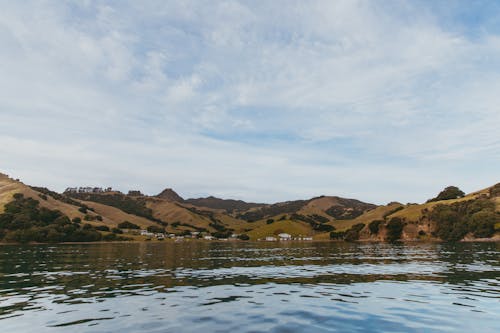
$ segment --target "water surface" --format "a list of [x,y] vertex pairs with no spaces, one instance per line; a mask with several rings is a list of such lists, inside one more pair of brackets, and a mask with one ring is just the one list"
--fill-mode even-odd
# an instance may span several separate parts
[[350,244],[327,242],[280,243],[220,242],[194,242],[174,243],[156,243],[0,246],[0,332],[169,332],[444,332],[500,332],[500,244],[491,243],[394,245],[384,244]]

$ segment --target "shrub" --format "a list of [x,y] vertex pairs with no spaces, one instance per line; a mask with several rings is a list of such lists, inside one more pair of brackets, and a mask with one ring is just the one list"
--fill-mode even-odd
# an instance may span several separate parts
[[355,241],[359,239],[359,232],[355,231],[357,230],[350,229],[345,233],[344,238],[344,240],[350,242]]
[[81,213],[86,214],[87,212],[87,208],[85,207],[81,207],[78,209]]
[[386,240],[389,242],[394,242],[400,239],[403,230],[404,224],[403,220],[398,217],[394,217],[387,223],[386,227],[387,231]]
[[15,200],[19,200],[24,198],[24,194],[20,193],[15,193],[13,196],[13,197]]
[[268,219],[267,218],[266,224],[270,224],[274,223],[274,219],[270,219],[272,218]]
[[465,193],[455,186],[448,186],[442,191],[438,194],[438,196],[432,199],[428,200],[428,202],[439,201],[444,200],[448,200],[460,198],[465,196]]
[[165,233],[165,229],[164,228],[152,225],[147,227],[147,231],[153,233]]
[[117,228],[112,228],[111,231],[112,233],[117,234],[123,234],[123,231],[121,229]]
[[370,231],[370,234],[374,235],[378,234],[380,225],[385,221],[379,220],[375,220],[371,222],[370,222],[368,226]]
[[82,221],[80,217],[76,217],[72,219],[72,222],[77,223],[81,223],[81,221]]
[[250,237],[246,234],[242,234],[237,237],[241,240],[242,240],[246,241],[250,239]]
[[338,232],[330,232],[330,239],[334,239],[338,240],[343,239],[346,233],[345,231],[342,231]]
[[438,237],[446,241],[457,241],[463,238],[467,234],[468,230],[466,222],[464,220],[463,216],[456,211],[453,206],[442,205],[438,205],[433,210],[430,215],[431,219],[437,222],[435,233]]
[[128,221],[121,222],[123,223],[118,224],[118,227],[122,229],[139,229],[141,228],[137,225]]
[[495,229],[495,225],[499,219],[498,215],[492,211],[487,210],[483,210],[475,213],[471,216],[469,224],[470,231],[473,232],[474,236],[479,238],[490,237],[494,235]]
[[324,224],[319,224],[314,227],[314,230],[325,232],[330,232],[335,230],[335,227],[330,225]]
[[95,229],[99,231],[104,231],[109,232],[110,230],[108,226],[104,225],[98,225],[100,226],[96,226]]

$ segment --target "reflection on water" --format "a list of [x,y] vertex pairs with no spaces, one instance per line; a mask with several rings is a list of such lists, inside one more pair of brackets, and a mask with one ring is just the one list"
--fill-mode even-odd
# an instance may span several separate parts
[[160,243],[12,246],[0,246],[0,327],[2,332],[62,331],[87,332],[198,332],[202,330],[209,332],[421,332],[443,331],[500,332],[500,244],[415,244],[411,245],[320,243],[232,243],[198,242]]

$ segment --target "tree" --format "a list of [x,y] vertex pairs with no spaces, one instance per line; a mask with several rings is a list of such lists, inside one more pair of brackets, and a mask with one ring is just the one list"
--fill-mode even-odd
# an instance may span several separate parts
[[242,234],[237,237],[241,240],[242,240],[246,241],[250,239],[250,237],[246,234]]
[[165,229],[164,228],[152,225],[147,227],[147,231],[153,233],[165,233]]
[[137,225],[128,221],[121,222],[123,223],[118,224],[118,227],[122,229],[139,229],[141,228]]
[[448,200],[460,198],[465,196],[465,193],[455,186],[448,186],[442,191],[438,194],[438,196],[432,199],[428,200],[428,202],[439,201],[444,200]]
[[500,220],[499,215],[492,211],[488,210],[484,210],[475,213],[470,217],[469,227],[474,236],[480,238],[490,237],[494,234],[495,230],[495,224]]
[[373,234],[378,234],[380,225],[385,221],[379,220],[374,220],[368,225],[369,231],[370,229],[370,234],[375,235]]
[[404,224],[403,220],[398,217],[394,217],[387,223],[386,228],[387,229],[386,240],[389,242],[394,242],[400,239],[403,230]]

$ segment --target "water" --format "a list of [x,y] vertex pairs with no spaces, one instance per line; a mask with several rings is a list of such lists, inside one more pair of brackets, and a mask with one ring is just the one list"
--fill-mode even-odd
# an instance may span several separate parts
[[287,243],[230,243],[200,242],[166,243],[0,246],[0,332],[286,332],[500,332],[500,243],[390,245],[386,244],[350,244],[323,242]]

